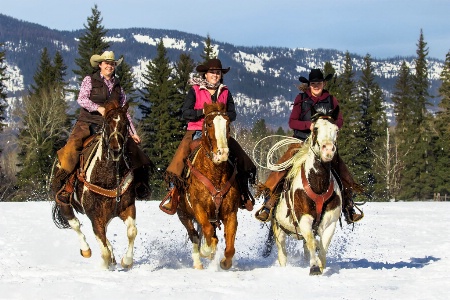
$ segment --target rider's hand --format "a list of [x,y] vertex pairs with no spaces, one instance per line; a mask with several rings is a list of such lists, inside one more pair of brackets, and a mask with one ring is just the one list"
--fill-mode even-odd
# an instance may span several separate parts
[[97,110],[103,117],[105,113],[105,108],[101,106],[99,106]]
[[314,128],[314,123],[312,122],[310,126],[310,131],[312,132]]
[[140,144],[141,142],[141,141],[140,137],[136,134],[132,135],[131,134],[131,138],[135,141],[136,144]]

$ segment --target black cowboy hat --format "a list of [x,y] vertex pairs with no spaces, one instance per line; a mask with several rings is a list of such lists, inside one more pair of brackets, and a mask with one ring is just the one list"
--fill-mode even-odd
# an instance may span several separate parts
[[215,59],[209,59],[204,65],[200,65],[196,67],[196,71],[199,72],[206,72],[209,70],[221,70],[222,74],[226,74],[230,69],[230,67],[226,68],[228,69],[224,69],[223,70],[221,61],[219,59],[213,58]]
[[334,74],[328,74],[324,79],[324,76],[320,69],[311,69],[310,73],[309,74],[309,79],[307,79],[304,77],[303,76],[299,77],[299,81],[303,83],[307,83],[309,86],[310,82],[319,82],[328,81],[332,78]]

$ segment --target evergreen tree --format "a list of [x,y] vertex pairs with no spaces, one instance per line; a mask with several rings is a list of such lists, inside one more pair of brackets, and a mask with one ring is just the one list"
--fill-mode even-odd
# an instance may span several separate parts
[[407,141],[410,150],[404,158],[405,162],[405,166],[402,173],[402,177],[401,186],[408,187],[401,190],[400,197],[409,200],[426,199],[431,197],[434,190],[434,177],[431,173],[434,165],[434,158],[432,155],[432,145],[431,118],[425,107],[429,104],[428,100],[429,96],[428,90],[429,84],[426,57],[429,53],[421,30],[419,41],[417,45],[415,64],[415,73],[412,77],[412,86],[414,101],[409,108],[411,111],[411,124]]
[[217,58],[217,54],[214,50],[211,44],[211,39],[209,34],[208,34],[205,40],[205,45],[203,50],[203,54],[200,55],[203,60],[202,64],[204,64],[210,59]]
[[130,107],[129,111],[131,115],[134,115],[134,109],[138,106],[137,100],[139,96],[135,87],[135,78],[132,71],[131,67],[124,59],[121,64],[116,67],[115,74],[120,80],[120,84],[125,93],[127,98],[127,102]]
[[325,62],[323,72],[325,77],[326,76],[329,74],[334,74],[332,78],[327,82],[326,87],[326,91],[327,89],[330,93],[331,94],[335,94],[337,88],[337,84],[336,79],[337,78],[335,69],[334,68],[331,63],[331,62],[326,61],[328,62]]
[[69,122],[66,113],[67,106],[65,100],[65,85],[64,78],[66,67],[60,55],[55,54],[54,65],[50,63],[50,59],[45,48],[44,49],[41,58],[40,64],[34,77],[36,81],[32,91],[22,99],[23,106],[23,110],[20,114],[23,122],[23,126],[20,130],[18,143],[21,149],[18,156],[19,160],[19,164],[22,168],[17,175],[18,184],[25,193],[25,195],[31,191],[40,196],[44,196],[47,176],[52,165],[54,156],[56,152],[64,143],[67,137]]
[[395,135],[395,141],[393,150],[397,154],[393,156],[394,160],[392,164],[398,172],[394,172],[392,180],[396,183],[391,185],[398,187],[392,192],[391,196],[396,199],[399,196],[397,191],[402,191],[403,178],[403,170],[405,163],[408,159],[411,146],[416,138],[417,132],[414,123],[414,113],[411,107],[413,107],[415,101],[412,83],[412,77],[410,70],[405,61],[401,65],[398,78],[394,87],[393,95],[391,98],[394,104],[394,114],[396,122]]
[[[6,87],[4,82],[8,79],[6,76],[5,52],[6,51],[0,51],[0,132],[2,131],[5,126],[4,122],[7,105],[6,101],[7,95]],[[0,50],[3,46],[2,42],[0,43]],[[0,151],[1,153],[1,148]]]
[[37,70],[33,77],[35,84],[31,86],[32,93],[37,94],[43,90],[41,89],[48,89],[49,86],[54,80],[55,73],[48,52],[48,48],[44,47],[40,58],[40,62]]
[[435,149],[436,161],[436,166],[434,174],[435,176],[435,191],[443,196],[450,193],[450,188],[448,183],[450,182],[450,158],[450,153],[448,147],[448,143],[450,140],[450,51],[446,54],[446,58],[440,78],[442,83],[439,89],[439,94],[441,98],[441,101],[439,105],[440,110],[437,114],[436,121],[436,129],[438,133],[438,138]]
[[359,154],[363,151],[364,143],[364,137],[358,134],[360,130],[362,115],[360,109],[362,99],[355,96],[356,90],[355,74],[353,71],[353,67],[351,58],[348,50],[345,55],[344,66],[344,72],[336,77],[336,84],[334,88],[333,95],[338,99],[340,110],[343,116],[343,127],[340,129],[338,137],[338,147],[339,155],[347,165],[350,171],[354,173],[361,170],[356,167]]
[[180,127],[178,122],[174,116],[177,112],[173,111],[172,105],[178,94],[172,74],[172,70],[162,39],[157,46],[157,54],[156,58],[148,63],[147,68],[143,76],[143,81],[144,87],[141,91],[144,104],[139,106],[143,116],[140,124],[143,132],[142,141],[142,146],[153,161],[157,171],[151,180],[152,189],[156,196],[162,196],[164,190],[163,181],[163,173],[171,160],[180,140],[179,135],[180,131]]
[[92,9],[92,15],[87,18],[87,25],[83,25],[86,31],[80,36],[79,40],[78,49],[78,53],[80,57],[75,59],[75,63],[80,68],[72,71],[77,75],[77,79],[80,84],[86,75],[93,73],[94,69],[92,67],[90,63],[90,59],[92,55],[97,54],[101,54],[110,47],[109,43],[105,42],[104,38],[107,32],[101,24],[102,20],[101,14],[96,5]]
[[357,96],[360,100],[361,124],[360,131],[356,133],[360,141],[362,137],[363,143],[363,149],[355,159],[357,170],[355,175],[363,185],[369,196],[385,197],[385,190],[386,184],[382,174],[375,164],[374,155],[384,154],[383,144],[387,122],[385,113],[382,106],[383,98],[381,89],[375,81],[374,73],[374,69],[370,55],[368,53],[364,58],[364,64],[361,77],[358,83],[358,94]]
[[174,132],[174,139],[179,138],[178,143],[174,143],[178,146],[178,145],[184,135],[185,122],[182,118],[182,111],[181,109],[185,98],[188,92],[191,87],[188,82],[193,71],[195,66],[193,60],[189,54],[181,53],[179,59],[175,65],[174,69],[175,73],[174,83],[178,92],[172,103],[170,108],[173,113],[173,117],[174,127],[179,129],[178,133]]

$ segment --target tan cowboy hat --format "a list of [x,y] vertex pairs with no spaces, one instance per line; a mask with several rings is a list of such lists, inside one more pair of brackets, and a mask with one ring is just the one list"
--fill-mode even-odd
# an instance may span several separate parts
[[213,58],[215,59],[209,59],[204,65],[200,65],[196,67],[196,71],[199,72],[205,73],[209,70],[221,70],[222,74],[226,74],[230,69],[230,67],[226,68],[228,69],[223,69],[222,66],[221,60]]
[[120,65],[123,60],[123,57],[116,61],[115,58],[114,52],[112,51],[106,51],[101,55],[93,54],[90,59],[91,66],[95,68],[96,66],[97,68],[98,64],[104,61],[114,61],[116,64],[116,66]]

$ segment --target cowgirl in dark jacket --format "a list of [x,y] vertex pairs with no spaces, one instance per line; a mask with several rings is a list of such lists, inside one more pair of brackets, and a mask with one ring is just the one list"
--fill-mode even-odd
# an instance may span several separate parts
[[[326,112],[336,116],[336,124],[340,129],[343,124],[343,120],[342,115],[339,111],[339,104],[336,98],[330,94],[325,88],[326,82],[332,78],[334,74],[330,74],[325,77],[319,69],[312,69],[309,74],[309,78],[301,77],[299,79],[302,83],[300,86],[301,93],[296,97],[292,111],[289,120],[289,127],[294,130],[294,137],[299,139],[299,143],[292,144],[284,155],[280,159],[278,163],[285,162],[294,155],[311,133],[313,126],[311,119],[312,115],[311,110]],[[363,215],[355,213],[354,206],[352,199],[353,192],[363,192],[359,185],[355,183],[349,171],[343,162],[337,154],[332,163],[334,169],[338,174],[343,185],[343,211],[347,223],[353,223],[362,219]],[[256,214],[256,218],[265,223],[269,218],[271,210],[275,205],[278,199],[278,195],[286,174],[287,170],[282,171],[274,171],[270,173],[265,183],[259,186],[259,194],[266,195],[263,207]]]

